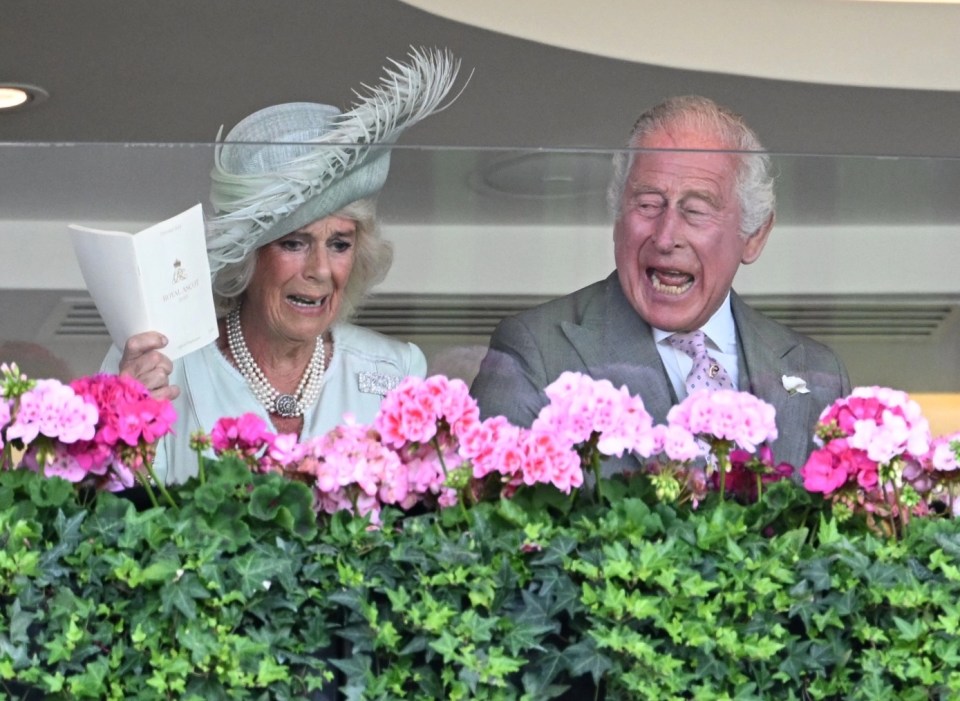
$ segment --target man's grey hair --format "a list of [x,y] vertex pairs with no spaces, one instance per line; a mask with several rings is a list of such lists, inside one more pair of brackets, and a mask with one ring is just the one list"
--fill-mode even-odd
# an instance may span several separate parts
[[625,150],[618,151],[613,160],[614,173],[607,191],[608,208],[615,219],[620,219],[623,196],[638,145],[645,136],[679,127],[687,128],[708,135],[718,137],[730,151],[738,152],[740,165],[737,171],[736,188],[741,210],[741,231],[746,237],[756,233],[772,214],[775,208],[774,177],[771,161],[755,132],[746,124],[741,115],[702,96],[683,96],[671,98],[643,113],[635,123]]
[[[383,239],[376,214],[375,199],[365,198],[354,202],[331,215],[354,220],[357,224],[354,262],[345,292],[343,305],[338,314],[338,320],[350,318],[374,286],[383,281],[392,263],[393,251],[391,244]],[[240,261],[226,265],[213,275],[213,289],[218,318],[223,318],[238,305],[243,294],[251,282],[256,264],[258,249],[253,249]]]

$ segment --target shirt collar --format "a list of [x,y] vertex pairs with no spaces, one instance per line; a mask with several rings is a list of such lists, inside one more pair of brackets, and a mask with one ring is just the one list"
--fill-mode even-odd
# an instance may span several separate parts
[[[736,343],[736,330],[730,303],[730,295],[729,290],[724,300],[716,311],[701,328],[707,337],[721,352],[733,354],[737,352]],[[675,333],[652,327],[654,339],[658,344]]]

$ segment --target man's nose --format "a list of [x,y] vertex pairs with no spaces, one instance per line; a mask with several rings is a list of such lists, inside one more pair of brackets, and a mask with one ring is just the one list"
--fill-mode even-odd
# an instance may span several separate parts
[[681,246],[683,239],[683,219],[677,210],[672,207],[667,207],[659,219],[654,233],[653,240],[657,250],[665,253]]

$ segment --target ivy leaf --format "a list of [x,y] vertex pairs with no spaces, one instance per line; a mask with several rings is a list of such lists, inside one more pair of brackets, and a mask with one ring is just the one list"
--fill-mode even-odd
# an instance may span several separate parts
[[[36,620],[37,616],[36,612],[23,611],[19,600],[14,600],[8,611],[9,618],[7,622],[7,626],[0,628],[1,632],[5,627],[9,632],[9,642],[26,644],[30,642],[32,636],[29,635],[29,627]],[[2,641],[2,636],[0,636],[0,641]]]
[[265,582],[271,582],[288,566],[283,560],[277,557],[275,550],[261,547],[250,551],[231,559],[229,567],[239,576],[240,589],[245,597],[250,598],[257,592],[264,591],[265,587],[270,586]]
[[536,658],[529,670],[524,673],[521,680],[524,690],[529,698],[540,699],[548,699],[558,696],[570,687],[559,685],[554,685],[553,681],[562,673],[567,666],[567,662],[564,655],[557,650],[552,649]]
[[372,662],[370,656],[359,654],[346,658],[330,659],[329,662],[346,675],[348,683],[355,684],[359,682],[365,685],[366,679],[372,672]]
[[54,524],[54,528],[60,539],[54,543],[40,555],[38,563],[43,582],[52,582],[61,577],[70,573],[70,566],[61,561],[75,551],[82,537],[81,526],[87,516],[87,512],[81,511],[68,519],[62,511],[58,511]]
[[900,639],[905,641],[912,642],[917,640],[926,634],[926,627],[920,619],[914,619],[911,623],[898,616],[893,616],[893,621],[900,634]]
[[800,567],[800,572],[804,578],[810,582],[815,591],[826,591],[830,589],[832,585],[831,575],[830,571],[832,560],[828,558],[821,557],[809,561]]
[[107,660],[102,657],[87,664],[82,672],[70,678],[69,683],[71,694],[81,698],[108,698],[106,683],[109,671]]
[[202,663],[213,656],[221,645],[213,631],[200,625],[188,624],[176,627],[176,640],[190,653],[191,659],[194,663]]
[[595,641],[591,638],[587,637],[574,644],[567,647],[564,651],[564,655],[569,671],[575,676],[590,674],[595,684],[599,684],[600,680],[604,673],[612,667],[612,660],[598,652]]
[[559,631],[560,626],[558,621],[550,616],[541,599],[525,589],[522,593],[524,606],[516,616],[509,619],[512,623],[503,642],[513,655],[518,655],[521,651],[533,649],[542,649],[543,642],[547,635]]
[[102,546],[108,548],[116,544],[119,538],[126,530],[126,515],[133,512],[133,506],[129,502],[114,498],[107,499],[98,498],[93,513],[87,521],[85,530],[88,537],[92,538]]
[[174,609],[178,610],[189,620],[194,620],[197,615],[196,600],[209,598],[209,593],[193,572],[187,572],[176,581],[163,588],[160,593],[161,603],[161,612],[168,617]]

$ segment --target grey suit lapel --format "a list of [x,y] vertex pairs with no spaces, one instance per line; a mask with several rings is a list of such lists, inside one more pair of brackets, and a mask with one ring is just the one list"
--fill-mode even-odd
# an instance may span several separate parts
[[733,292],[731,296],[731,305],[738,332],[738,343],[745,364],[746,376],[741,373],[740,389],[749,392],[771,404],[775,409],[780,438],[775,442],[775,453],[780,458],[806,454],[810,437],[796,427],[806,427],[811,406],[810,395],[790,394],[783,386],[782,376],[789,375],[806,378],[808,374],[805,350],[795,334],[752,309]]
[[645,407],[657,423],[665,422],[667,412],[677,401],[653,339],[650,327],[640,318],[624,296],[617,276],[615,272],[607,278],[603,293],[594,298],[584,310],[580,323],[562,322],[561,328],[589,374],[596,378],[609,379],[617,388],[625,384],[631,393],[642,397]]

